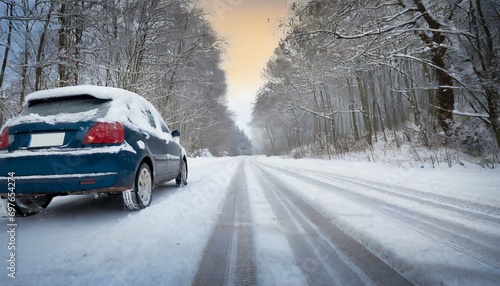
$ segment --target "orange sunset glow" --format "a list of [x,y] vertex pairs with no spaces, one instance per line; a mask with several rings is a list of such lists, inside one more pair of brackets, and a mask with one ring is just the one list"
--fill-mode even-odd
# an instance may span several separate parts
[[215,29],[227,43],[226,51],[222,68],[226,73],[228,88],[228,102],[231,109],[236,112],[236,120],[239,126],[248,132],[246,125],[250,120],[251,105],[258,90],[263,82],[261,78],[262,72],[277,45],[282,34],[278,27],[280,20],[284,19],[287,15],[289,1],[281,0],[202,0],[202,5],[209,13],[206,17],[213,25]]

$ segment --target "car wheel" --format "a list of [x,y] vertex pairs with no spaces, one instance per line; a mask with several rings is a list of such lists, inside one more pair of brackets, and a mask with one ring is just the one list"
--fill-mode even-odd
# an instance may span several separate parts
[[123,192],[123,197],[125,205],[131,210],[135,211],[143,209],[149,206],[151,202],[152,198],[153,184],[153,180],[150,168],[146,163],[143,163],[139,169],[136,175],[135,183],[132,189]]
[[176,178],[176,184],[179,186],[183,185],[187,185],[187,165],[185,161],[183,160],[182,159],[181,171]]
[[16,197],[13,203],[6,198],[4,202],[6,208],[10,207],[14,207],[16,216],[29,216],[37,214],[48,206],[53,198],[52,196],[48,195],[34,195],[36,196]]

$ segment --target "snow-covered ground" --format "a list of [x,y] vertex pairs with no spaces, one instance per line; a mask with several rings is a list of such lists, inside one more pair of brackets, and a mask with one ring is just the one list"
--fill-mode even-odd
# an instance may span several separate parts
[[120,196],[104,196],[96,200],[89,196],[57,197],[46,210],[35,216],[16,219],[16,279],[7,276],[8,221],[4,217],[0,222],[0,285],[204,285],[227,284],[292,285],[403,284],[408,282],[421,285],[497,285],[500,280],[500,170],[456,166],[452,168],[404,168],[378,163],[302,159],[298,160],[269,157],[239,157],[235,158],[191,158],[189,185],[178,189],[172,182],[156,188],[151,206],[139,212],[126,211]]

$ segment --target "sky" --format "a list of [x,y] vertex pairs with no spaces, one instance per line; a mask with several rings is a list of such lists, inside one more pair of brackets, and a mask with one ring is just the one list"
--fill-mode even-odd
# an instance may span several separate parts
[[221,67],[226,73],[228,89],[227,98],[230,109],[236,113],[236,123],[245,131],[247,135],[251,136],[250,129],[247,124],[251,119],[251,108],[257,92],[263,84],[262,73],[267,63],[274,51],[282,34],[278,26],[281,20],[287,16],[289,0],[202,0],[202,6],[208,11],[207,20],[212,23],[214,28],[227,43],[224,61]]

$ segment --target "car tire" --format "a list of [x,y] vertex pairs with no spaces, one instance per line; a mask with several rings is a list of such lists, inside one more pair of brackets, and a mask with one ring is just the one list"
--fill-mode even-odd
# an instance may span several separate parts
[[177,177],[175,178],[177,186],[185,185],[189,184],[187,182],[187,165],[185,161],[186,160],[182,160],[181,166],[181,170]]
[[[13,206],[14,207],[16,216],[21,217],[19,216],[24,216],[24,217],[33,215],[37,214],[48,206],[54,197],[50,195],[35,195],[37,196],[17,197],[16,196]],[[10,206],[12,207],[12,202],[10,205],[7,198],[4,202],[6,210]]]
[[153,179],[151,171],[149,167],[146,163],[143,163],[137,172],[133,188],[129,190],[123,192],[123,198],[125,206],[129,209],[133,211],[137,211],[145,208],[149,206],[151,202],[152,198],[153,184]]

